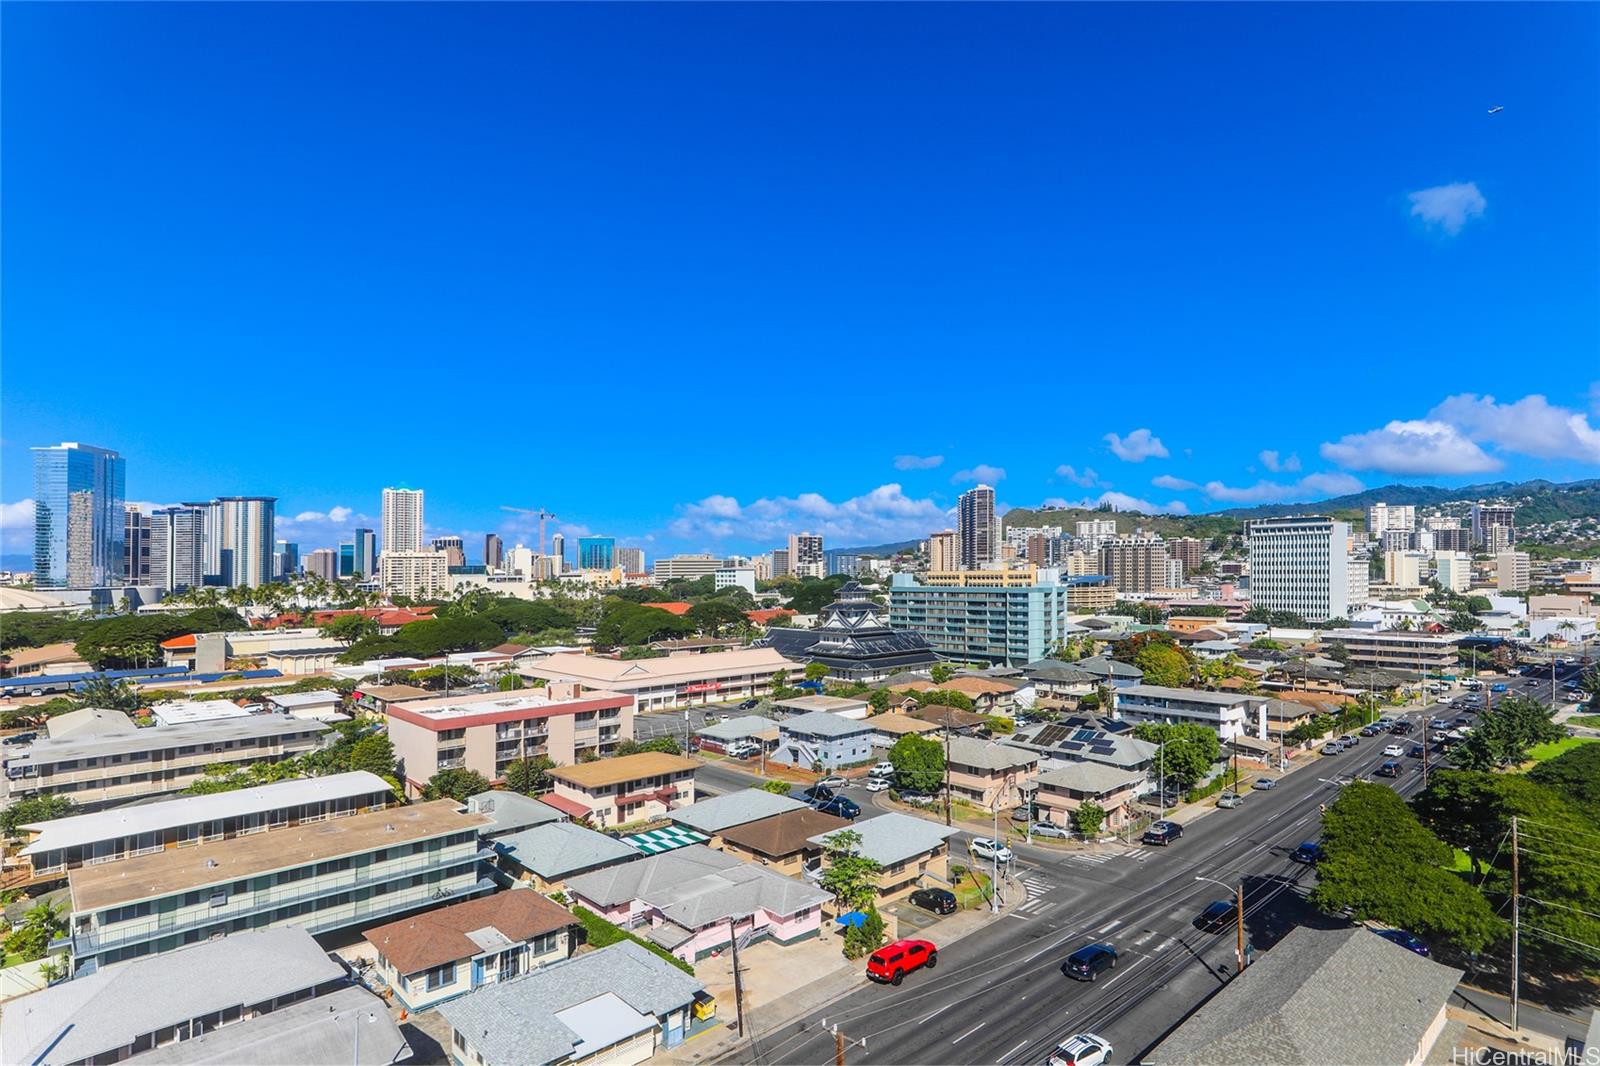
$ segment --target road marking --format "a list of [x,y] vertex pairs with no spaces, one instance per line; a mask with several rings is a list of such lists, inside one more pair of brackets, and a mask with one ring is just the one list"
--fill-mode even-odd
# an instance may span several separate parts
[[1003,1059],[1008,1058],[1028,1043],[1024,1040],[1000,1057]]
[[1150,930],[1135,940],[1132,944],[1136,947],[1142,946],[1151,940],[1156,934],[1154,930]]
[[1023,962],[1030,962],[1041,956],[1060,950],[1062,943],[1055,943],[1046,946],[1028,957]]
[[1025,921],[1028,920],[1027,916],[1014,912],[1013,912],[1007,916],[1009,917],[1016,918],[1016,919]]
[[1118,918],[1095,932],[1099,935],[1104,934],[1122,925],[1124,923]]
[[945,1005],[933,1011],[922,1019],[923,1023],[925,1023],[954,1004],[953,1002]]
[[952,1044],[958,1043],[962,1040],[971,1035],[986,1025],[986,1022],[981,1022],[976,1026],[961,1036],[956,1038],[952,1042]]

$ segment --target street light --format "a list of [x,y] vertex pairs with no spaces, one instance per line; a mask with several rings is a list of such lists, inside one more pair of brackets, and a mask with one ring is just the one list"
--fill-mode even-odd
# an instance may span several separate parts
[[1243,916],[1244,900],[1242,881],[1235,887],[1217,879],[1201,875],[1196,875],[1194,880],[1210,882],[1235,892],[1236,910],[1236,953],[1237,973],[1241,973],[1245,967],[1245,945]]

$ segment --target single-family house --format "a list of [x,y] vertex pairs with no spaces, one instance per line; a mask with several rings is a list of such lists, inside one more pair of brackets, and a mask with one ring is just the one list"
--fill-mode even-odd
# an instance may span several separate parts
[[959,692],[971,699],[976,714],[1011,716],[1015,709],[1015,695],[1020,685],[990,677],[968,676],[957,676],[940,683],[929,681],[915,681],[899,687],[900,692],[922,693],[937,690]]
[[927,736],[941,732],[941,727],[936,723],[923,720],[904,713],[893,712],[876,715],[869,720],[874,729],[872,740],[873,747],[881,749],[892,747],[902,736],[909,735]]
[[[949,883],[948,839],[958,833],[957,829],[900,813],[890,813],[852,823],[850,830],[861,838],[853,853],[878,863],[877,891],[880,901],[892,899],[923,886]],[[824,849],[824,868],[829,837],[840,829],[810,837],[810,842]]]
[[869,721],[848,719],[826,711],[813,711],[779,722],[779,744],[769,757],[773,761],[808,769],[818,764],[830,769],[871,761],[874,755],[871,739],[877,728]]
[[946,758],[949,789],[954,796],[965,798],[984,808],[1015,806],[1022,798],[1019,786],[1031,780],[1038,770],[1039,756],[1034,752],[995,741],[953,734],[948,740]]
[[1143,683],[1143,671],[1136,666],[1113,659],[1108,655],[1100,655],[1079,660],[1075,665],[1095,678],[1098,685],[1106,685],[1115,689],[1121,689]]
[[770,750],[778,742],[778,722],[760,715],[743,715],[724,720],[697,730],[694,735],[701,750],[722,752],[745,745],[755,745]]
[[678,807],[693,802],[695,790],[694,777],[698,764],[692,760],[660,752],[641,752],[636,754],[559,767],[549,772],[555,789],[547,801],[571,813],[575,807],[598,826],[614,826],[659,817]]
[[1133,736],[1131,723],[1087,715],[1074,715],[1057,722],[1031,726],[1003,738],[1003,743],[1033,751],[1041,757],[1041,770],[1078,762],[1094,762],[1121,769],[1146,773],[1153,767],[1159,746]]
[[569,822],[552,822],[509,834],[490,841],[500,869],[512,878],[529,883],[536,890],[547,893],[564,889],[567,878],[640,858],[640,852],[622,841]]
[[711,797],[677,809],[670,815],[674,824],[705,834],[711,847],[720,847],[722,834],[733,828],[776,815],[808,808],[808,804],[796,798],[780,795],[758,788],[749,788]]
[[292,717],[328,722],[348,720],[348,716],[341,712],[341,697],[336,691],[328,690],[269,694],[263,698],[271,707]]
[[787,876],[814,878],[820,874],[822,849],[812,838],[849,826],[848,821],[806,806],[723,830],[720,839],[720,849],[734,856],[760,864]]
[[1049,821],[1063,827],[1070,827],[1073,812],[1085,803],[1094,802],[1106,812],[1104,828],[1116,829],[1129,819],[1131,803],[1147,779],[1144,772],[1125,770],[1095,762],[1078,762],[1055,767],[1037,774],[1032,781],[1035,821]]

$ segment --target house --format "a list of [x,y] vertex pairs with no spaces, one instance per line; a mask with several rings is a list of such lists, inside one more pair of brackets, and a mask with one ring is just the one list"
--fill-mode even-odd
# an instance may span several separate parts
[[729,945],[733,939],[769,939],[784,945],[818,935],[822,906],[832,894],[731,854],[696,844],[569,879],[568,891],[575,902],[692,963]]
[[[948,839],[960,830],[899,813],[890,813],[853,823],[849,829],[861,838],[853,853],[879,863],[880,870],[877,880],[878,899],[885,901],[908,893],[917,887],[932,884],[948,884],[950,878],[948,864]],[[810,837],[810,842],[826,850],[829,837],[840,829]]]
[[1043,708],[1076,707],[1079,700],[1097,690],[1102,680],[1077,665],[1047,659],[1034,662],[1023,668],[1024,675],[1034,686],[1037,705]]
[[867,700],[823,695],[809,695],[777,701],[773,707],[781,716],[791,718],[819,711],[831,713],[843,718],[858,720],[866,718],[870,712]]
[[871,739],[877,728],[870,722],[853,720],[825,711],[814,711],[779,722],[779,743],[769,757],[773,761],[808,769],[818,764],[830,769],[871,761],[873,754]]
[[868,721],[873,727],[872,744],[879,749],[892,747],[902,736],[909,735],[925,736],[940,732],[941,728],[938,724],[920,719],[904,713],[887,713],[874,716]]
[[1237,693],[1204,691],[1141,684],[1119,689],[1115,694],[1115,707],[1118,717],[1135,722],[1157,722],[1204,725],[1216,731],[1220,740],[1225,743],[1241,733],[1260,738],[1265,738],[1266,722],[1262,699]]
[[661,1049],[679,1046],[694,1025],[693,1008],[709,999],[699,981],[632,942],[625,941],[542,968],[512,980],[491,985],[440,1006],[440,1016],[451,1026],[449,1057],[455,1066],[541,1066],[602,1061],[610,1066],[637,1066]]
[[760,788],[750,788],[708,798],[675,810],[670,816],[675,824],[706,834],[712,847],[720,847],[722,834],[728,830],[777,815],[808,808],[808,804],[789,796],[779,795]]
[[558,767],[550,772],[555,791],[545,801],[570,813],[581,808],[582,813],[574,816],[586,817],[599,826],[614,826],[658,817],[694,800],[697,763],[689,759],[659,752],[643,752],[632,755],[598,760],[573,766]]
[[808,806],[802,807],[725,829],[720,835],[720,849],[736,857],[760,864],[789,877],[814,876],[820,873],[821,846],[813,842],[814,837],[848,827],[846,820],[820,812]]
[[69,872],[73,963],[78,973],[241,931],[293,924],[320,934],[451,898],[474,895],[493,887],[480,879],[479,829],[489,819],[465,812],[452,800],[373,811],[278,831],[255,833],[194,848],[182,848],[131,857],[119,862],[84,866]]
[[985,715],[1011,716],[1015,709],[1015,696],[1019,685],[989,677],[957,676],[940,683],[929,681],[916,681],[897,687],[896,692],[908,691],[918,693],[936,690],[959,692],[972,699],[974,712]]
[[965,798],[984,808],[1015,806],[1023,797],[1018,787],[1033,779],[1038,769],[1039,756],[1033,752],[1006,744],[962,735],[953,735],[948,738],[946,759],[949,788],[953,796]]
[[413,1011],[431,1007],[449,999],[569,957],[572,945],[571,927],[578,923],[572,912],[530,889],[513,889],[430,910],[365,931],[363,937],[375,952],[377,971],[401,1005]]
[[1311,718],[1323,712],[1312,703],[1286,699],[1271,698],[1264,701],[1263,709],[1265,714],[1267,737],[1275,741],[1282,741],[1287,734],[1298,726],[1309,722]]
[[1075,665],[1095,678],[1098,684],[1107,685],[1115,689],[1121,689],[1142,683],[1144,673],[1138,667],[1112,659],[1109,655],[1101,655],[1079,660]]
[[386,716],[391,705],[417,700],[433,699],[438,694],[416,686],[406,684],[370,685],[363,684],[352,693],[352,700],[355,707],[362,711],[381,717]]
[[567,822],[551,822],[496,838],[491,843],[502,871],[517,880],[526,882],[539,892],[552,892],[564,889],[567,878],[639,858],[641,853],[626,843],[584,827]]
[[467,797],[468,812],[484,814],[491,822],[481,830],[481,837],[492,839],[537,826],[568,820],[567,814],[530,796],[506,790],[492,790]]
[[1132,736],[1132,723],[1086,715],[1072,715],[1058,722],[1032,726],[1002,738],[1004,743],[1038,753],[1041,759],[1041,768],[1045,769],[1076,762],[1094,762],[1120,769],[1147,772],[1154,764],[1159,746]]
[[754,744],[770,749],[778,741],[778,722],[759,715],[745,715],[728,719],[702,728],[694,734],[702,750],[722,752],[739,745]]
[[276,710],[292,717],[320,721],[343,721],[349,718],[340,711],[341,698],[338,692],[331,690],[321,690],[309,692],[267,694],[263,697],[266,703]]
[[[1388,1063],[1397,1066],[1417,1066],[1426,1061],[1448,1061],[1431,1053],[1446,1024],[1446,1006],[1464,971],[1423,958],[1361,926],[1334,929],[1296,928],[1234,979],[1225,984],[1142,1059],[1153,1066],[1240,1066],[1268,1062],[1292,1066],[1320,1066],[1327,1063]],[[1335,1024],[1333,1019],[1359,1009],[1360,1024]]]
[[408,1060],[411,1050],[379,998],[350,982],[347,971],[301,929],[293,926],[244,933],[138,959],[55,985],[9,1002],[0,1018],[0,1061],[48,1066],[78,1063],[132,1061],[139,1063],[274,1062],[375,1066]]
[[1033,780],[1033,799],[1036,821],[1049,821],[1063,827],[1070,827],[1073,813],[1086,802],[1094,802],[1106,812],[1104,828],[1116,829],[1129,819],[1131,802],[1148,778],[1144,772],[1125,770],[1095,762],[1079,762],[1056,767],[1037,774]]
[[939,728],[962,734],[987,733],[989,726],[988,718],[983,715],[940,704],[925,704],[909,712],[913,717],[933,724]]
[[798,673],[798,666],[770,647],[630,660],[561,652],[517,667],[524,678],[575,683],[585,690],[599,690],[635,696],[639,713],[686,707],[709,702],[761,697],[770,694],[774,675],[781,671]]

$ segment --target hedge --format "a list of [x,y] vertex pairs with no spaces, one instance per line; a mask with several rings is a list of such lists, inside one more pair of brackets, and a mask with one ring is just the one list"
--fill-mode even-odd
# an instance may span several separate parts
[[637,944],[687,973],[694,975],[693,967],[659,946],[638,937],[581,906],[575,906],[572,911],[584,929],[586,942],[593,947],[600,948],[626,940]]

